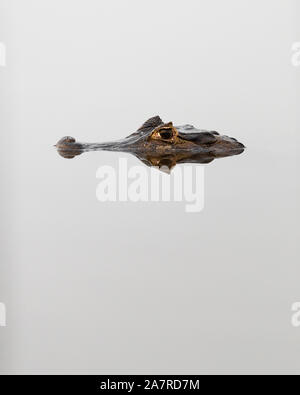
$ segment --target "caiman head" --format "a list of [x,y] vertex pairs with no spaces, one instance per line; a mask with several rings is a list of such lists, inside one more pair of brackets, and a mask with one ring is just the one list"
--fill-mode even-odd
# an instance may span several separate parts
[[122,140],[108,143],[91,144],[87,143],[78,143],[73,137],[64,137],[56,144],[59,154],[66,158],[72,158],[84,152],[103,150],[125,152],[132,153],[149,166],[156,166],[161,167],[162,162],[166,166],[170,168],[174,167],[178,163],[208,163],[217,158],[235,155],[242,153],[245,147],[235,139],[224,135],[221,136],[218,132],[197,129],[191,125],[173,126],[173,122],[164,123],[158,115],[146,121],[138,130]]

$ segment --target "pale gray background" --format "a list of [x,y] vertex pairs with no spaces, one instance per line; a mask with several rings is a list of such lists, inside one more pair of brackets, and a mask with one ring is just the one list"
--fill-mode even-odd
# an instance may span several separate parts
[[[13,373],[298,373],[300,366],[300,330],[291,326],[291,304],[300,300],[299,233],[299,94],[300,69],[291,66],[291,45],[300,39],[298,0],[171,0],[104,0],[0,0],[0,40],[7,45],[7,68],[0,68],[1,154],[1,260],[0,301],[7,304],[9,326],[0,329],[0,371]],[[85,141],[102,141],[123,137],[136,129],[146,118],[157,114],[165,120],[226,132],[248,145],[247,152],[241,156],[216,161],[206,167],[205,210],[199,214],[185,214],[183,203],[127,203],[101,204],[96,199],[96,169],[103,164],[118,164],[119,154],[94,153],[71,160],[60,158],[51,145],[67,133]],[[137,159],[130,157],[130,163],[137,164]]]

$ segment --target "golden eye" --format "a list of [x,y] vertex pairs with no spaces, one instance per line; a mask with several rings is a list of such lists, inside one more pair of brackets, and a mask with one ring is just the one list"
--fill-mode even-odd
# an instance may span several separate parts
[[173,135],[173,133],[171,129],[163,129],[159,131],[159,134],[162,139],[166,139],[167,140],[172,139]]

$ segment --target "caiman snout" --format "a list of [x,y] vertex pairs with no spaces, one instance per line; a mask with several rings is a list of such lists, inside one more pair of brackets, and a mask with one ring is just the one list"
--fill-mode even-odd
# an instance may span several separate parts
[[74,138],[70,136],[65,136],[59,140],[55,146],[57,148],[58,152],[62,157],[71,159],[78,155],[79,155],[83,152],[82,149],[83,148],[82,144],[76,142],[75,138]]
[[59,140],[55,146],[58,148],[61,147],[67,147],[69,143],[70,144],[71,144],[76,142],[75,138],[74,138],[70,136],[66,136],[64,137]]

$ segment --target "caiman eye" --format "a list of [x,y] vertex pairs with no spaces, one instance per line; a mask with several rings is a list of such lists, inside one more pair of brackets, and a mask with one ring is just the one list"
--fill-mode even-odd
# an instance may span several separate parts
[[175,144],[178,135],[178,131],[174,128],[172,123],[171,122],[167,124],[165,124],[155,129],[150,136],[149,139],[156,140],[157,143],[160,143],[165,145],[168,144]]
[[172,130],[168,129],[161,129],[159,133],[161,138],[164,139],[168,140],[172,138],[173,137],[173,133]]

